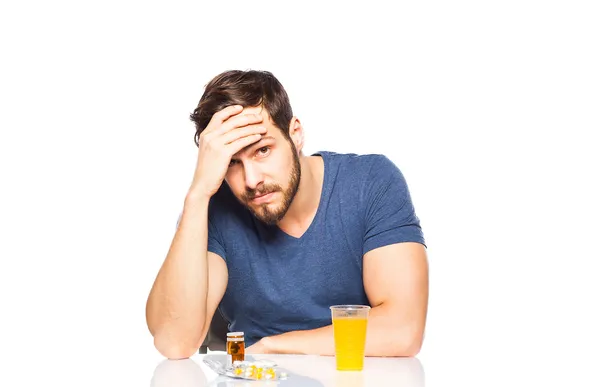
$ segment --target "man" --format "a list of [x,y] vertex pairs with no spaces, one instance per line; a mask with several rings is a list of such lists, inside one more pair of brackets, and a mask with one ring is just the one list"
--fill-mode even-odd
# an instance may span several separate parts
[[227,71],[211,80],[191,117],[196,126],[195,141],[199,148],[196,169],[170,249],[158,274],[147,301],[147,322],[157,350],[166,357],[174,359],[190,357],[201,346],[217,307],[229,324],[230,331],[244,331],[249,353],[306,353],[334,355],[334,345],[329,306],[337,304],[371,305],[365,354],[369,356],[414,356],[419,352],[423,340],[428,300],[428,268],[424,240],[405,180],[397,167],[384,156],[321,152],[308,156],[303,154],[304,130],[298,118],[294,116],[285,89],[271,73],[258,71]]

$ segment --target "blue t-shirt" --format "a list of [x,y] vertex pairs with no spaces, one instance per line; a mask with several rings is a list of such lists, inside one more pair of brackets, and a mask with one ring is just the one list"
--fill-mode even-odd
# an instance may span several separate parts
[[209,207],[209,226],[208,249],[225,259],[229,275],[227,288],[218,310],[229,323],[229,331],[244,331],[247,347],[263,337],[295,330],[312,329],[332,324],[329,306],[339,304],[369,304],[363,285],[363,255],[372,249],[400,242],[416,242],[425,244],[419,220],[415,213],[407,185],[401,172],[387,157],[380,155],[365,155],[318,152],[324,162],[324,179],[319,206],[311,225],[300,238],[289,236],[277,226],[268,226],[256,219],[233,195],[225,182],[211,200]]

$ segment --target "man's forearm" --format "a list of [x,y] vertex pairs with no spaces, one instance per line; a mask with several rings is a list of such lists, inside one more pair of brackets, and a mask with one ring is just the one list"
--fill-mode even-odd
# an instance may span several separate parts
[[[365,351],[365,356],[415,356],[420,350],[422,339],[422,330],[408,322],[403,322],[393,315],[385,304],[371,309],[367,327],[367,337]],[[333,326],[329,325],[324,327],[310,330],[293,331],[263,339],[268,351],[273,353],[334,355],[335,351],[333,331]]]
[[160,352],[169,357],[191,351],[199,340],[202,333],[205,319],[208,281],[206,252],[207,238],[207,223],[208,201],[188,196],[178,228],[164,263],[159,272],[148,299],[147,308],[147,319],[148,327],[155,340],[155,345]]

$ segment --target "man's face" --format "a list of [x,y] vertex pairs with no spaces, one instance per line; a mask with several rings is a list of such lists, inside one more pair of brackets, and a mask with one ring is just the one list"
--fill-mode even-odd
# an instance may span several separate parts
[[259,107],[245,108],[241,114],[261,114],[264,120],[260,125],[266,127],[267,131],[258,142],[243,149],[233,156],[225,180],[238,200],[244,205],[261,221],[272,226],[283,218],[297,192],[300,180],[300,162],[296,147],[284,135],[280,129],[276,127],[270,119],[267,111]]

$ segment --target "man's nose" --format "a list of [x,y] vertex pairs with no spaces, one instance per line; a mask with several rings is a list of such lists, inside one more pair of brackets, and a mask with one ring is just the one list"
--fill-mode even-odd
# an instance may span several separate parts
[[263,177],[260,169],[253,166],[249,164],[244,166],[245,180],[246,187],[249,189],[255,190],[257,186],[263,182]]

